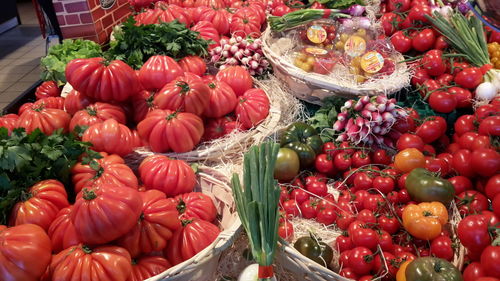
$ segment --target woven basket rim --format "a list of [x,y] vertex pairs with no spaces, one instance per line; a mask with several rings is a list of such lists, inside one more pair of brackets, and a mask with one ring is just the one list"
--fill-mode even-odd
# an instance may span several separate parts
[[[232,244],[235,237],[241,230],[241,222],[238,216],[233,224],[228,228],[223,230],[211,244],[191,258],[166,270],[158,275],[146,279],[145,281],[150,281],[167,280],[171,277],[175,277],[187,271],[192,271],[197,269],[198,264],[201,264],[217,255],[221,253]],[[216,169],[206,166],[198,166],[198,177],[206,177],[219,182],[223,186],[225,186],[228,192],[231,192],[229,177],[220,171]],[[226,182],[220,179],[221,178],[225,179],[228,181]]]

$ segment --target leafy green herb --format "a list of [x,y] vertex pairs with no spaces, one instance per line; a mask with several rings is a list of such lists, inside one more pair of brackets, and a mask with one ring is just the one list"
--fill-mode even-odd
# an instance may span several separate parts
[[323,102],[323,106],[319,109],[316,112],[308,121],[311,126],[317,130],[321,137],[324,142],[331,141],[333,138],[333,130],[327,130],[332,128],[333,124],[335,121],[341,106],[343,106],[347,99],[341,97],[335,96],[324,98]]
[[11,209],[15,203],[19,201],[25,194],[29,187],[39,181],[47,179],[56,179],[61,181],[68,187],[70,184],[70,170],[73,165],[76,164],[80,156],[85,153],[88,160],[101,157],[98,153],[89,149],[90,143],[81,142],[72,134],[62,134],[60,129],[48,137],[38,129],[27,135],[23,128],[14,129],[10,137],[8,134],[7,129],[2,127],[0,130],[0,224],[5,224]]
[[60,85],[66,84],[65,72],[66,64],[70,61],[77,58],[86,58],[99,57],[102,53],[100,45],[92,41],[79,39],[75,40],[68,39],[63,41],[62,44],[51,46],[47,55],[41,59],[41,66],[42,68],[41,79],[45,81],[52,80],[56,81]]
[[362,0],[319,0],[321,1],[316,1],[323,4],[325,4],[326,7],[332,9],[344,9],[348,8],[354,4],[365,5],[364,1]]
[[110,41],[110,47],[106,54],[109,59],[120,59],[138,70],[151,56],[158,55],[167,55],[175,59],[179,59],[189,55],[196,55],[203,56],[208,54],[207,50],[210,42],[199,37],[199,33],[191,30],[184,25],[176,20],[171,22],[164,22],[159,24],[145,25],[137,25],[132,15],[124,22],[122,27],[115,30],[115,41]]
[[244,187],[241,185],[238,174],[233,174],[232,183],[233,194],[236,203],[238,214],[248,236],[253,256],[260,266],[268,266],[272,265],[277,244],[278,238],[279,211],[278,206],[280,194],[280,189],[274,177],[274,169],[279,148],[279,144],[267,142],[257,146],[251,147],[249,152],[244,155],[243,180]]

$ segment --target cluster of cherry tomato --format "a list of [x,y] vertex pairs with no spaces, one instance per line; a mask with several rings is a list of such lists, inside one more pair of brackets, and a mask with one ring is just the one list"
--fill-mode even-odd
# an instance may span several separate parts
[[[300,217],[342,230],[344,234],[339,236],[331,246],[340,253],[340,275],[358,280],[370,280],[374,277],[386,274],[385,280],[395,280],[401,265],[420,256],[433,256],[451,261],[457,256],[456,245],[459,241],[468,250],[466,258],[473,263],[464,270],[465,281],[469,281],[488,276],[494,277],[499,268],[492,260],[499,254],[500,246],[492,246],[491,230],[499,227],[500,209],[500,158],[498,141],[500,137],[500,97],[488,104],[477,108],[474,115],[462,115],[454,125],[454,133],[450,139],[447,134],[447,123],[442,117],[432,116],[422,120],[414,110],[410,109],[407,118],[397,121],[395,128],[401,135],[396,144],[397,151],[395,155],[383,149],[371,149],[353,146],[347,142],[338,143],[328,142],[323,145],[322,152],[316,156],[314,170],[290,183],[282,186],[280,205],[283,215],[278,233],[285,239],[293,240],[293,217]],[[403,212],[408,205],[415,204],[407,189],[407,177],[412,170],[419,167],[435,173],[453,185],[456,205],[462,218],[455,235],[450,224],[444,224],[441,233],[435,238],[427,240],[419,239],[409,234],[413,230],[403,226]],[[339,193],[334,197],[332,189]]]
[[470,66],[467,62],[451,61],[443,57],[443,51],[437,49],[433,49],[428,51],[423,55],[422,59],[416,62],[417,69],[411,81],[414,86],[418,88],[421,96],[428,101],[429,105],[434,111],[442,113],[449,113],[458,108],[471,108],[474,95],[474,91],[479,84],[483,82],[483,75],[492,67],[488,65],[482,68]]

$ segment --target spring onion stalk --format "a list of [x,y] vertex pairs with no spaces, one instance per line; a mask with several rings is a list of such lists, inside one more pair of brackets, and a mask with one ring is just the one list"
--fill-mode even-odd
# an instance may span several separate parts
[[350,15],[342,13],[337,9],[305,9],[301,10],[298,10],[287,14],[280,17],[276,16],[269,16],[268,20],[272,30],[281,31],[301,25],[311,21],[324,18],[324,19],[331,18],[350,18]]
[[233,174],[232,181],[232,188],[238,214],[249,239],[252,254],[258,264],[258,276],[259,280],[273,280],[274,276],[272,266],[278,239],[278,235],[279,213],[278,206],[280,194],[280,189],[274,177],[274,171],[279,145],[274,143],[267,142],[257,146],[253,146],[244,156],[243,179],[243,187],[241,184],[238,174]]
[[[427,17],[447,39],[451,46],[466,57],[472,64],[478,67],[483,67],[491,64],[487,48],[487,42],[483,30],[482,22],[475,16],[466,17],[460,13],[455,11],[448,20],[442,15],[440,13],[434,12],[434,17]],[[489,69],[484,75],[484,81],[493,83],[497,79],[499,71],[495,69]]]

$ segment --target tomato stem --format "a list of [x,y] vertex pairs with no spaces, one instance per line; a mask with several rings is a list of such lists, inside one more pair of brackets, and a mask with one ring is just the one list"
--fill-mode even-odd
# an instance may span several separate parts
[[83,194],[83,199],[88,200],[92,200],[96,198],[97,198],[97,196],[93,190],[89,190],[86,188],[85,188],[82,190]]
[[186,205],[184,201],[180,197],[179,202],[176,207],[177,211],[178,209],[179,214],[183,214],[186,210]]
[[92,253],[92,249],[88,246],[87,245],[83,245],[82,248],[83,252],[86,254],[90,254]]

